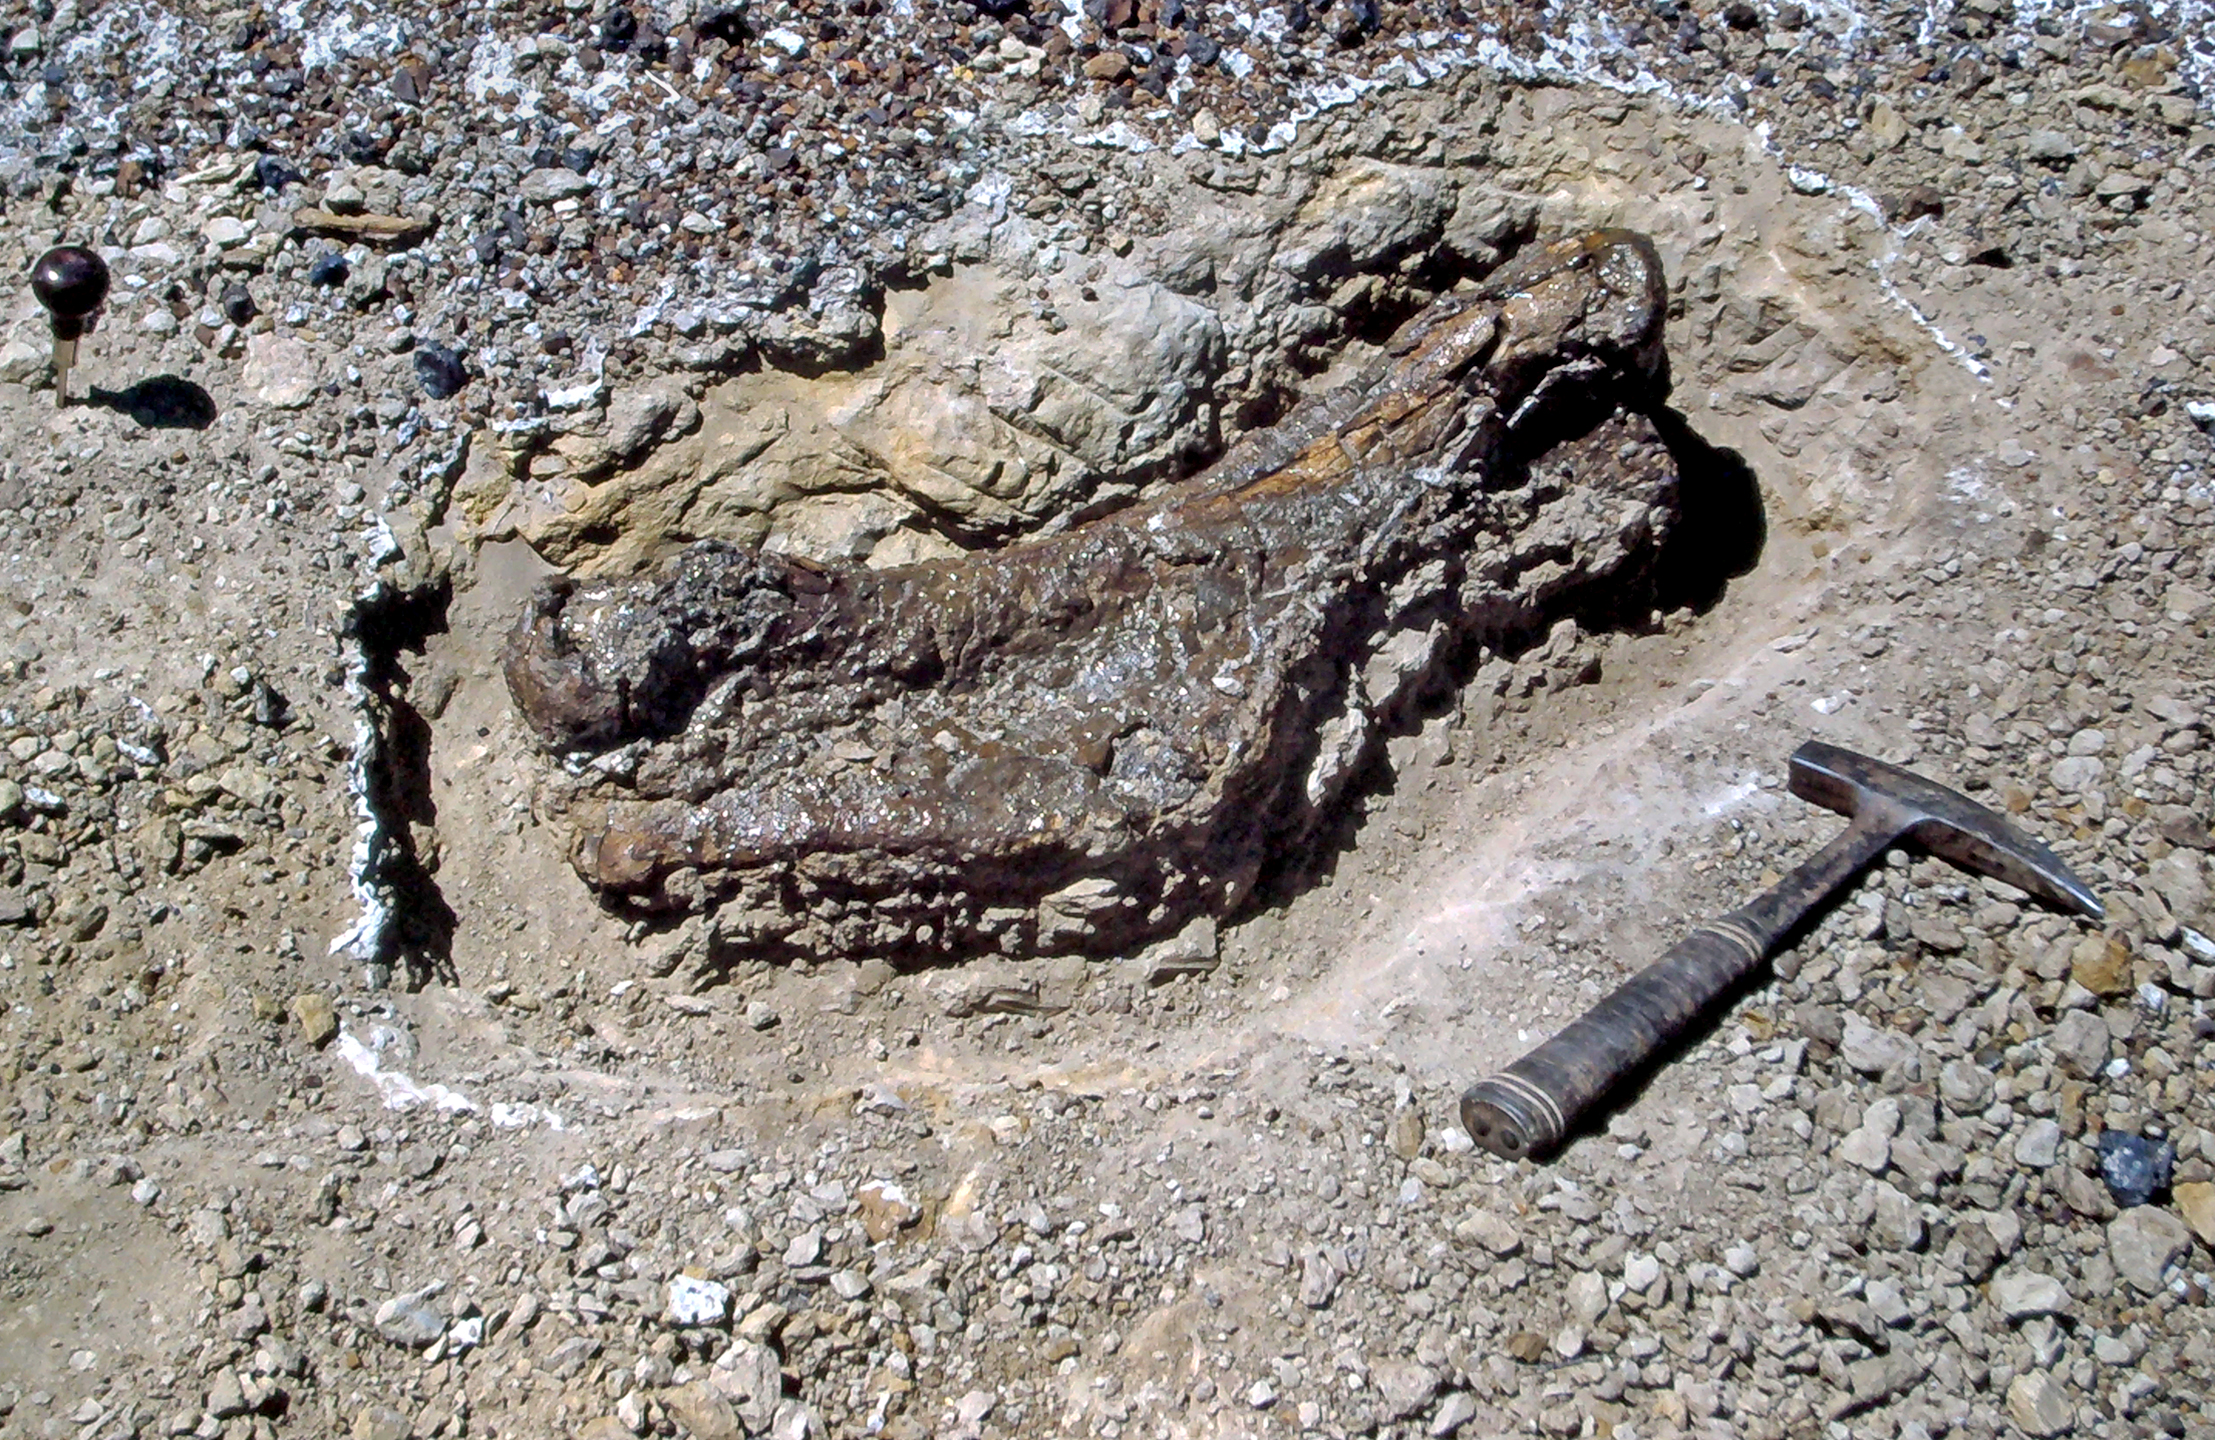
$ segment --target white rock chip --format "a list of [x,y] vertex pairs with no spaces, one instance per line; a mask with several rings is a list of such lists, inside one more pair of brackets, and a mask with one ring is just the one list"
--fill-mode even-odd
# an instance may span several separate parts
[[730,1289],[716,1281],[694,1277],[680,1273],[668,1281],[666,1320],[672,1326],[693,1327],[719,1324],[728,1316],[731,1302]]
[[2035,1271],[2013,1270],[1996,1275],[1990,1284],[1990,1295],[1996,1307],[2011,1321],[2046,1315],[2066,1315],[2072,1312],[2073,1302],[2066,1288],[2055,1278]]

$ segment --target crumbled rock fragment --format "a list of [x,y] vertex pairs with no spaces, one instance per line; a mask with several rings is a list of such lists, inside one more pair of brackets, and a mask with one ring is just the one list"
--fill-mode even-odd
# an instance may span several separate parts
[[1915,1062],[1917,1051],[1913,1041],[1894,1030],[1873,1026],[1857,1015],[1849,1013],[1843,1018],[1839,1050],[1840,1058],[1849,1066],[1862,1074],[1876,1075]]
[[2135,1289],[2149,1296],[2166,1288],[2170,1270],[2189,1251],[2193,1234],[2182,1220],[2154,1206],[2140,1206],[2122,1211],[2107,1227],[2108,1254],[2118,1275]]
[[1462,1241],[1480,1246],[1493,1255],[1504,1259],[1515,1254],[1522,1246],[1522,1237],[1507,1220],[1489,1209],[1474,1209],[1455,1224],[1454,1234]]
[[2017,1376],[2010,1382],[2006,1397],[2009,1418],[2029,1436],[2050,1437],[2065,1434],[2074,1428],[2074,1408],[2069,1398],[2066,1383],[2042,1371],[2031,1371]]
[[695,1440],[741,1440],[745,1433],[731,1402],[706,1382],[696,1382],[661,1391],[656,1398],[664,1410]]
[[377,1332],[390,1343],[412,1349],[426,1349],[444,1334],[446,1322],[438,1310],[417,1295],[400,1295],[387,1300],[378,1307],[373,1319]]
[[756,1434],[771,1425],[783,1396],[783,1378],[775,1350],[757,1340],[739,1339],[718,1356],[710,1378],[716,1391],[728,1399],[748,1431]]
[[1329,1305],[1342,1277],[1338,1269],[1320,1248],[1307,1250],[1303,1259],[1302,1270],[1298,1288],[1298,1297],[1301,1304],[1311,1309],[1323,1309]]
[[414,1427],[407,1416],[392,1405],[380,1402],[372,1402],[357,1411],[349,1433],[353,1440],[409,1440],[414,1433]]
[[2017,1162],[2029,1168],[2043,1169],[2053,1166],[2058,1160],[2062,1134],[2059,1123],[2049,1118],[2040,1118],[2026,1126],[2014,1145],[2014,1154]]
[[2072,1301],[2065,1287],[2051,1276],[2031,1270],[2009,1270],[1995,1276],[1991,1282],[1990,1293],[1994,1304],[2010,1321],[2045,1315],[2066,1314],[2070,1312]]
[[304,993],[293,998],[289,1007],[303,1039],[312,1047],[320,1048],[336,1036],[339,1026],[335,1008],[328,997],[319,993]]
[[1371,1377],[1377,1388],[1385,1418],[1392,1420],[1405,1419],[1426,1407],[1439,1387],[1441,1376],[1431,1368],[1408,1360],[1393,1358],[1380,1361],[1371,1365]]
[[2077,1010],[2066,1013],[2058,1020],[2049,1039],[2049,1045],[2057,1059],[2068,1072],[2079,1078],[2088,1079],[2098,1074],[2107,1061],[2110,1052],[2111,1036],[2105,1021],[2091,1012]]
[[2215,1250],[2215,1183],[2197,1181],[2176,1184],[2173,1196],[2178,1211],[2203,1244]]

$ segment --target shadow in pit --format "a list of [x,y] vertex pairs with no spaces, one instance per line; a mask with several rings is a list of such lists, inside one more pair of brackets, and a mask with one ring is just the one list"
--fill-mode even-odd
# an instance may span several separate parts
[[415,590],[381,584],[355,605],[347,630],[360,649],[364,714],[376,738],[360,762],[363,797],[375,827],[363,879],[389,908],[390,918],[366,963],[401,970],[412,988],[432,980],[455,981],[451,950],[459,919],[435,881],[436,856],[419,837],[434,835],[437,813],[430,772],[431,724],[409,699],[412,676],[402,662],[406,654],[422,654],[429,637],[447,631],[452,581],[445,578]]
[[1665,612],[1684,608],[1703,615],[1721,600],[1731,580],[1750,574],[1758,564],[1767,540],[1766,518],[1758,478],[1739,452],[1714,445],[1698,435],[1679,411],[1659,407],[1648,413],[1678,469],[1680,516],[1654,559],[1652,571],[1652,608]]
[[214,423],[219,413],[211,394],[195,382],[176,375],[163,374],[138,381],[118,392],[93,386],[85,399],[88,404],[126,415],[143,429],[205,429]]

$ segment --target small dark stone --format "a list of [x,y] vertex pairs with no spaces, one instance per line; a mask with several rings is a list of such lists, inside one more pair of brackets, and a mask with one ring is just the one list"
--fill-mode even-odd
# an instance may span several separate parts
[[1220,43],[1212,38],[1200,35],[1192,35],[1186,40],[1185,54],[1195,66],[1206,66],[1214,64],[1219,58],[1221,51]]
[[1303,33],[1313,24],[1312,15],[1306,4],[1298,0],[1287,10],[1287,26],[1292,33]]
[[561,151],[559,157],[560,165],[578,174],[588,174],[596,157],[592,151],[581,146],[571,146]]
[[495,263],[498,259],[501,251],[502,237],[496,233],[488,233],[477,236],[471,243],[472,248],[480,263],[488,265]]
[[414,365],[419,385],[430,398],[441,400],[452,398],[467,382],[468,374],[461,356],[452,350],[435,344],[424,344],[414,352]]
[[1377,31],[1381,23],[1381,7],[1378,0],[1341,0],[1334,13],[1332,30],[1335,41],[1345,48],[1355,46]]
[[422,98],[422,89],[416,74],[411,68],[403,66],[395,71],[390,85],[394,97],[402,103],[412,105],[419,104]]
[[746,11],[743,5],[712,6],[696,23],[696,33],[701,40],[719,39],[729,44],[738,44],[747,38]]
[[1776,75],[1772,68],[1766,64],[1758,64],[1755,69],[1751,78],[1753,84],[1764,88],[1773,87],[1776,82]]
[[292,709],[285,697],[264,681],[256,680],[255,685],[253,711],[254,722],[265,727],[281,730],[288,725],[292,717]]
[[1808,13],[1804,7],[1795,0],[1788,0],[1777,7],[1776,22],[1782,30],[1799,30],[1807,23]]
[[310,264],[308,278],[311,284],[321,287],[327,287],[343,284],[350,272],[350,266],[343,255],[334,251],[325,251]]
[[629,48],[639,33],[639,22],[635,14],[626,7],[616,6],[607,11],[600,19],[598,31],[600,48],[606,53],[619,53]]
[[276,193],[293,184],[300,183],[304,177],[298,170],[279,157],[265,154],[257,160],[255,170],[257,182],[265,192]]
[[1761,18],[1759,10],[1748,0],[1732,0],[1724,9],[1724,19],[1731,29],[1742,31],[1752,31],[1761,28]]
[[1926,184],[1912,186],[1889,198],[1885,207],[1892,224],[1904,224],[1923,216],[1942,217],[1945,210],[1944,197],[1933,187]]
[[2158,1194],[2168,1189],[2172,1179],[2176,1154],[2174,1146],[2166,1142],[2156,1142],[2115,1130],[2106,1130],[2099,1137],[2097,1147],[2103,1179],[2117,1204],[2126,1208],[2147,1204]]
[[242,326],[251,321],[258,309],[250,292],[244,284],[234,281],[225,287],[220,297],[220,306],[227,319],[233,324]]
[[342,144],[342,153],[349,162],[359,165],[373,164],[381,159],[384,147],[376,138],[366,132],[357,130],[347,134]]

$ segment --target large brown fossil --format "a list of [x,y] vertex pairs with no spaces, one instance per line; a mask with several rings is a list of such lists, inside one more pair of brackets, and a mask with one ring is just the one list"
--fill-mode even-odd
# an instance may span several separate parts
[[1604,230],[1543,248],[1410,320],[1369,373],[1242,441],[1206,473],[1107,519],[996,551],[875,572],[695,545],[657,581],[551,585],[534,598],[510,640],[505,673],[522,713],[551,749],[601,751],[576,799],[575,869],[612,904],[649,910],[719,908],[722,936],[760,954],[874,954],[905,962],[992,949],[1012,954],[1107,950],[1237,906],[1272,849],[1299,837],[1331,806],[1396,708],[1449,651],[1526,632],[1651,550],[1675,512],[1675,470],[1638,406],[1655,397],[1665,293],[1659,260],[1643,236]]

